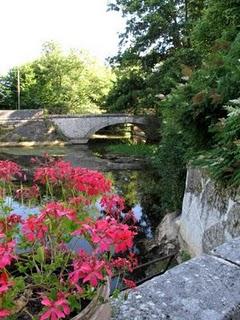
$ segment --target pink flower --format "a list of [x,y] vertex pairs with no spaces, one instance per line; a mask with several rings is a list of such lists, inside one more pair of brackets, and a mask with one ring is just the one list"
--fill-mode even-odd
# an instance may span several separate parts
[[94,257],[89,257],[89,259],[84,261],[80,259],[75,260],[73,264],[74,270],[74,271],[69,274],[69,279],[71,284],[77,284],[81,278],[83,283],[89,282],[93,287],[97,287],[99,280],[104,280],[103,273],[106,269],[106,264],[104,260],[98,260]]
[[48,308],[47,311],[46,311],[41,315],[40,320],[44,320],[48,319],[53,320],[57,320],[65,317],[70,314],[71,310],[70,309],[69,304],[65,297],[64,293],[60,292],[57,295],[57,300],[55,301],[51,300],[47,297],[43,297],[41,303]]
[[91,204],[91,201],[82,195],[78,195],[80,196],[73,197],[69,199],[69,203],[74,206],[85,205],[87,206]]
[[13,255],[13,251],[15,247],[16,244],[15,241],[8,241],[10,242],[1,243],[0,246],[0,269],[2,269],[6,267],[8,265],[10,265],[13,259],[16,259],[16,257],[17,256]]
[[129,279],[123,278],[123,281],[125,285],[129,288],[135,288],[136,287],[136,283],[133,281]]
[[9,231],[18,224],[22,222],[21,216],[13,213],[9,215],[8,215],[6,219],[5,218],[1,218],[0,223],[0,238],[4,237],[4,234],[8,232]]
[[29,216],[23,223],[22,230],[23,234],[28,241],[33,242],[37,240],[41,240],[45,238],[45,235],[48,230],[48,227],[36,216]]
[[73,235],[78,235],[89,234],[92,242],[94,244],[97,246],[96,251],[99,252],[109,251],[113,246],[115,253],[124,252],[133,247],[133,240],[136,233],[127,225],[118,222],[114,219],[108,218],[106,219],[97,220],[96,222],[89,220],[85,223],[81,224],[80,228],[73,232]]
[[0,319],[7,319],[6,316],[7,318],[10,314],[10,311],[6,309],[1,309],[0,312]]
[[57,218],[65,217],[72,221],[76,219],[76,212],[72,209],[67,208],[62,205],[61,203],[55,202],[49,202],[42,211],[39,217],[40,221],[41,220],[45,219],[46,216]]
[[103,209],[106,213],[108,215],[118,220],[122,211],[124,210],[125,204],[125,200],[121,196],[112,194],[113,195],[104,195],[101,200],[100,203]]
[[40,167],[36,169],[34,175],[34,181],[44,185],[48,182],[55,183],[57,182],[57,178],[56,176],[55,169],[52,167]]
[[8,292],[9,287],[13,285],[13,283],[8,282],[8,277],[7,273],[3,272],[0,276],[0,295],[6,292],[7,290]]
[[124,252],[129,249],[133,247],[133,239],[136,233],[128,228],[130,227],[128,226],[127,225],[118,223],[118,224],[113,225],[109,231],[109,235],[111,236],[113,243],[115,251],[115,253]]
[[76,167],[78,168],[74,168],[71,179],[71,183],[70,186],[71,186],[77,191],[83,192],[88,195],[90,196],[94,196],[99,195],[106,192],[110,192],[111,184],[110,180],[106,179],[103,174],[97,171],[91,170],[84,168]]
[[16,163],[11,161],[6,160],[4,161],[0,161],[0,180],[5,181],[10,181],[12,180],[15,175],[16,177],[16,175],[20,177],[22,176],[21,167],[17,164]]

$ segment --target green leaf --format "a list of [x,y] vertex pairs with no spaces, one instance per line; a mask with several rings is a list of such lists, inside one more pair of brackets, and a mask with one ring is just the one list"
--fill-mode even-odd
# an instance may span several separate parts
[[43,262],[44,264],[45,258],[45,251],[43,246],[37,248],[37,253],[34,257],[36,261],[42,264]]
[[69,298],[68,296],[68,301],[70,305],[72,311],[73,310],[81,310],[81,304],[79,300],[74,296],[70,296]]

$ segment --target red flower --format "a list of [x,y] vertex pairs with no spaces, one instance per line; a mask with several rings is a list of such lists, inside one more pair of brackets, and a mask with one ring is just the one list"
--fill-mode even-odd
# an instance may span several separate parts
[[34,175],[34,181],[37,182],[38,182],[44,185],[45,184],[48,182],[55,183],[57,182],[57,178],[56,176],[55,169],[52,167],[40,167],[36,169]]
[[1,309],[0,312],[0,319],[7,319],[6,316],[7,318],[10,314],[10,311],[6,309]]
[[125,223],[131,225],[135,225],[137,222],[137,220],[135,216],[133,211],[131,210],[127,212],[124,217],[122,221],[125,225]]
[[43,297],[41,303],[49,309],[41,315],[40,320],[44,320],[48,319],[53,320],[57,320],[65,317],[70,314],[71,310],[70,309],[69,304],[65,297],[64,293],[60,292],[57,295],[57,300],[55,301],[51,300],[47,297]]
[[94,243],[98,245],[98,251],[102,252],[107,251],[109,250],[111,245],[113,244],[112,239],[113,238],[109,236],[109,228],[111,227],[111,223],[109,223],[109,221],[105,219],[104,219],[96,221],[96,222],[93,229],[92,230],[92,235],[91,239],[93,242]]
[[106,213],[108,215],[118,220],[121,213],[124,209],[125,205],[125,200],[121,196],[112,194],[114,195],[104,195],[101,200],[100,203],[103,209]]
[[73,168],[69,162],[59,161],[53,161],[55,162],[50,162],[49,165],[37,168],[34,175],[34,180],[42,184],[46,184],[48,182],[54,184],[59,184],[59,185],[68,181],[70,181],[73,169]]
[[36,216],[31,216],[27,218],[23,223],[22,231],[24,236],[26,237],[28,241],[33,242],[37,240],[41,240],[45,238],[45,234],[48,230],[48,227]]
[[4,233],[5,233],[13,228],[13,227],[22,222],[21,216],[13,213],[8,216],[7,216],[6,220],[5,218],[1,218],[0,223],[0,238],[3,237],[4,237]]
[[74,168],[71,179],[71,183],[70,186],[71,186],[77,191],[83,192],[87,194],[87,195],[94,196],[99,195],[106,192],[109,192],[111,187],[111,181],[105,178],[103,174],[97,171],[91,170],[84,168],[76,167],[78,168]]
[[13,285],[12,283],[8,282],[8,277],[7,273],[3,272],[0,276],[0,295],[6,292],[7,290],[8,292],[9,287]]
[[118,222],[114,219],[107,218],[109,219],[102,219],[95,222],[91,221],[90,222],[81,224],[81,227],[72,234],[75,235],[81,235],[85,233],[89,234],[93,243],[97,246],[96,251],[99,252],[109,251],[112,246],[116,253],[123,252],[133,247],[133,239],[136,233],[131,230],[129,226]]
[[135,288],[136,287],[136,283],[133,281],[129,279],[123,278],[123,281],[125,285],[129,288]]
[[46,205],[44,210],[41,213],[39,217],[40,220],[45,219],[46,216],[51,216],[55,218],[67,217],[70,220],[75,220],[77,216],[76,217],[76,213],[74,210],[64,207],[61,203],[55,202],[51,202]]
[[11,264],[12,260],[16,258],[16,257],[17,256],[13,255],[13,251],[15,247],[16,244],[15,241],[8,241],[10,242],[2,243],[0,245],[0,269],[2,269],[6,267],[6,266]]
[[111,185],[110,180],[106,179],[102,173],[84,168],[77,167],[77,168],[72,167],[69,162],[60,161],[56,161],[46,166],[40,167],[35,170],[34,181],[38,182],[42,184],[50,183],[56,185],[61,185],[69,188],[73,188],[77,191],[79,191],[91,196],[95,196],[110,191]]
[[105,269],[106,264],[104,260],[98,260],[94,257],[89,257],[89,259],[83,261],[79,258],[75,260],[73,264],[74,270],[74,271],[69,274],[69,279],[71,284],[77,284],[81,278],[83,283],[89,282],[93,287],[97,287],[99,280],[104,280],[103,273],[106,269],[106,267]]
[[138,264],[137,259],[135,255],[131,253],[127,258],[123,258],[119,257],[114,260],[111,262],[111,266],[114,268],[121,269],[124,271],[127,270],[131,272],[136,268],[137,264]]
[[83,205],[87,206],[91,204],[91,201],[82,195],[78,195],[80,196],[73,197],[69,199],[69,203],[72,205],[76,206]]
[[13,214],[10,214],[7,218],[8,226],[16,225],[17,224],[22,222],[22,219],[20,215],[12,213]]
[[130,230],[128,226],[123,224],[118,223],[118,224],[113,225],[109,231],[109,233],[112,238],[113,244],[115,249],[115,253],[124,252],[129,249],[133,247],[133,239],[136,233],[135,232]]
[[12,180],[15,175],[16,177],[16,175],[20,177],[22,176],[21,167],[17,164],[11,161],[5,160],[7,161],[0,161],[0,180],[5,181],[10,181]]

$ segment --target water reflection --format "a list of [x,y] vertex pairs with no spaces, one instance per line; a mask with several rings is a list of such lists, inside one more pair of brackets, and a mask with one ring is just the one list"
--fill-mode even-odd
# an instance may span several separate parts
[[20,203],[14,200],[10,197],[6,197],[4,203],[4,205],[9,207],[13,210],[10,212],[13,213],[20,215],[23,219],[26,219],[29,215],[38,214],[39,212],[39,208],[35,207],[30,207],[26,205]]

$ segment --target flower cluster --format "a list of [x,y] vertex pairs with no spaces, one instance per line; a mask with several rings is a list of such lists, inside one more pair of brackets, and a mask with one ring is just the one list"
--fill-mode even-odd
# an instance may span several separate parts
[[[15,163],[8,161],[0,163],[0,179],[3,198],[0,202],[0,319],[6,319],[10,316],[16,316],[20,319],[24,312],[34,319],[46,320],[69,319],[81,311],[81,301],[91,301],[103,285],[112,277],[123,275],[123,284],[130,287],[134,287],[135,283],[125,277],[126,272],[132,272],[137,265],[137,260],[132,250],[137,229],[128,222],[134,222],[132,211],[126,212],[124,199],[111,193],[111,182],[101,173],[83,168],[73,168],[69,162],[50,160],[34,170],[34,186],[14,186],[13,181],[16,176],[21,176],[21,168]],[[4,200],[4,195],[19,200],[26,204],[34,203],[39,210],[39,214],[30,214],[24,219],[15,213]],[[27,297],[25,304],[19,309],[21,297]],[[105,215],[99,213],[96,203],[100,203]],[[80,245],[84,241],[88,248]],[[34,302],[34,312],[30,309]],[[7,187],[11,182],[11,188]]]
[[11,161],[0,161],[0,181],[8,182],[12,180],[15,176],[19,176],[19,178],[22,174],[22,172],[20,166],[15,163]]
[[47,185],[51,184],[56,188],[57,186],[66,187],[77,192],[81,192],[85,195],[94,196],[100,195],[111,191],[111,182],[105,178],[103,174],[97,171],[87,169],[78,167],[74,168],[69,162],[60,161],[56,161],[49,166],[43,166],[38,168],[35,172],[34,178],[35,182],[43,185]]

